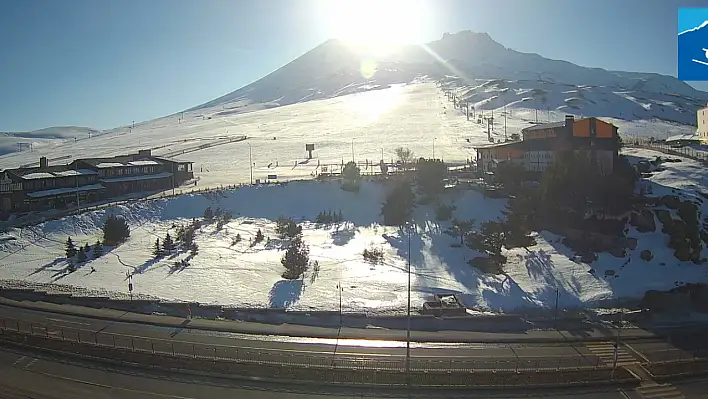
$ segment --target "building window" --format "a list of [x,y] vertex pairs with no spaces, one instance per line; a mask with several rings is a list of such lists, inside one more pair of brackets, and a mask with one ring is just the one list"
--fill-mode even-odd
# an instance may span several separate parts
[[184,164],[180,164],[179,166],[178,164],[177,171],[182,172],[186,171],[185,170],[185,166]]

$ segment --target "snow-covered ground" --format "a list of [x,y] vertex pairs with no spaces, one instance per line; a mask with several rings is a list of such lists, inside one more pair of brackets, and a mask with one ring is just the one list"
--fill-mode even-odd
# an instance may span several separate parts
[[[358,195],[342,191],[336,183],[294,182],[284,185],[246,187],[226,192],[222,199],[197,194],[117,206],[9,232],[19,240],[3,242],[0,257],[0,277],[40,282],[54,282],[127,293],[126,272],[133,273],[136,292],[167,298],[245,306],[286,306],[293,309],[338,309],[337,285],[341,282],[343,304],[348,310],[400,311],[406,303],[408,233],[378,225],[380,205],[385,190],[377,183],[367,183]],[[412,148],[416,156],[436,156],[454,164],[475,157],[473,146],[487,143],[486,127],[466,119],[431,82],[396,86],[386,89],[240,114],[215,115],[221,107],[200,110],[138,124],[133,130],[119,129],[96,136],[0,157],[2,168],[36,161],[39,156],[70,155],[74,157],[111,156],[153,147],[155,154],[172,154],[188,150],[177,158],[194,161],[200,187],[247,183],[250,179],[249,158],[253,158],[255,180],[277,173],[279,181],[308,178],[319,166],[339,165],[354,158],[361,162],[395,158],[394,149],[400,146]],[[542,232],[535,247],[507,251],[506,276],[484,276],[465,262],[475,256],[472,250],[449,246],[456,240],[443,232],[448,225],[434,221],[433,209],[420,206],[416,212],[417,231],[411,235],[411,261],[413,273],[413,302],[417,307],[433,292],[460,292],[469,307],[505,312],[522,307],[553,307],[558,289],[561,307],[592,306],[611,298],[639,297],[648,289],[672,289],[676,282],[706,281],[705,267],[676,261],[662,233],[629,233],[639,239],[639,247],[623,259],[604,254],[591,265],[571,261],[572,252],[550,234]],[[185,270],[172,270],[175,259],[151,262],[152,243],[181,222],[199,216],[209,204],[233,211],[235,219],[218,233],[213,225],[204,227],[197,236],[200,252]],[[67,275],[62,257],[64,241],[69,234],[78,242],[94,243],[100,234],[100,223],[106,213],[122,213],[130,222],[132,230],[130,241],[76,272]],[[274,232],[274,220],[280,215],[289,215],[304,221],[304,236],[321,268],[317,278],[307,275],[303,284],[282,281],[280,259],[283,252]],[[482,221],[498,218],[505,201],[485,199],[472,190],[457,194],[455,217]],[[670,165],[650,179],[661,185],[704,185],[704,167],[688,159]],[[668,123],[615,121],[622,131],[634,131],[642,135],[659,137],[677,126]],[[515,108],[506,119],[506,134],[516,133],[536,119],[535,109]],[[329,209],[342,211],[348,223],[328,227],[312,224],[317,212]],[[372,266],[363,261],[361,251],[371,245],[381,246],[387,254],[384,264]],[[259,227],[272,240],[249,249],[247,242]],[[496,117],[493,135],[498,140],[504,138],[504,117]],[[656,256],[650,264],[638,259],[639,251],[650,247]],[[305,143],[315,143],[314,159],[306,160]],[[246,142],[229,143],[225,136],[248,135]],[[642,150],[627,150],[628,154],[640,156],[659,154]],[[188,151],[209,142],[220,144],[200,151]],[[231,239],[239,232],[245,241],[232,246]],[[617,277],[603,277],[607,269],[617,270]],[[560,119],[564,113],[551,114],[551,119]],[[213,110],[211,120],[202,116]]]
[[[647,289],[671,289],[679,282],[708,281],[705,266],[677,261],[666,244],[668,238],[662,233],[639,233],[632,229],[628,236],[639,238],[638,247],[622,259],[603,253],[590,265],[573,260],[573,252],[559,242],[559,237],[544,231],[536,237],[539,243],[531,248],[507,250],[506,276],[483,275],[466,262],[479,254],[469,249],[452,247],[458,240],[446,234],[450,222],[436,222],[431,206],[418,206],[414,219],[417,228],[409,236],[408,231],[380,225],[380,204],[387,188],[382,183],[366,182],[358,194],[342,190],[337,182],[298,181],[280,185],[249,186],[216,194],[191,194],[169,199],[158,199],[92,212],[9,232],[19,240],[2,242],[3,255],[0,273],[3,278],[74,285],[127,293],[126,273],[132,273],[136,292],[162,298],[254,307],[284,307],[301,310],[336,310],[338,306],[337,285],[343,286],[342,298],[344,310],[378,313],[405,310],[409,248],[412,274],[412,302],[417,308],[433,293],[460,293],[466,305],[480,310],[509,311],[521,308],[553,307],[557,289],[561,307],[612,305],[607,300],[618,298],[639,298]],[[195,238],[200,250],[185,269],[174,268],[174,262],[189,255],[183,254],[157,261],[152,260],[151,249],[155,239],[176,231],[176,226],[200,217],[207,206],[232,211],[235,219],[218,232],[214,223],[203,226]],[[132,233],[128,242],[73,273],[67,273],[63,254],[65,238],[70,235],[78,243],[94,243],[100,236],[100,224],[107,213],[123,215],[131,223]],[[290,215],[303,223],[305,240],[310,246],[312,260],[318,260],[320,271],[315,277],[310,270],[301,281],[285,281],[280,276],[284,270],[280,263],[286,243],[276,237],[274,220],[281,215]],[[473,218],[479,222],[499,218],[505,203],[503,199],[486,199],[474,190],[454,190],[445,194],[445,201],[456,204],[455,217],[463,219]],[[680,187],[687,187],[703,178],[690,160],[671,164],[653,178],[659,194],[662,185],[675,183]],[[342,211],[346,222],[328,227],[314,223],[315,215],[322,210]],[[386,257],[382,264],[372,265],[363,260],[362,250],[372,246],[383,248]],[[260,228],[269,239],[251,248],[248,242]],[[650,248],[655,257],[650,263],[639,259],[639,252]],[[653,156],[652,151],[627,150],[630,155]],[[232,246],[235,234],[241,234],[243,241]],[[614,277],[605,277],[604,270],[616,270]]]

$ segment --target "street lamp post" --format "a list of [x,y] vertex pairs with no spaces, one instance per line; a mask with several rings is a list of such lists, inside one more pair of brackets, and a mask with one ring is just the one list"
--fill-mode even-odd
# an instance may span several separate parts
[[250,184],[253,185],[253,168],[252,153],[252,149],[251,144],[247,142],[247,143],[249,147],[249,159],[250,177]]
[[412,227],[410,223],[408,225],[408,249],[407,272],[407,323],[406,356],[406,379],[409,396],[410,394],[410,358],[411,314],[411,233]]
[[339,316],[340,328],[341,328],[343,324],[342,305],[342,294],[343,288],[340,281],[340,283],[337,286],[339,293]]

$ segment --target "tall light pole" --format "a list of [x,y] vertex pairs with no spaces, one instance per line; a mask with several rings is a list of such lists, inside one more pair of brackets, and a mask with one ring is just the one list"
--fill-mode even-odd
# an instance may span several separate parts
[[251,144],[247,142],[247,143],[249,147],[249,159],[250,177],[250,184],[253,185],[253,168],[252,153],[252,149]]
[[342,296],[343,288],[340,281],[338,285],[337,286],[339,293],[339,312],[340,330],[343,325],[342,305]]
[[507,119],[506,104],[504,107],[504,131],[505,143],[507,140]]
[[406,352],[406,379],[409,396],[410,394],[410,357],[411,313],[411,235],[412,225],[408,222],[408,249],[407,272],[408,277],[407,280],[407,329]]
[[173,162],[171,162],[171,167],[172,171],[171,178],[172,192],[172,196],[175,196],[175,163]]

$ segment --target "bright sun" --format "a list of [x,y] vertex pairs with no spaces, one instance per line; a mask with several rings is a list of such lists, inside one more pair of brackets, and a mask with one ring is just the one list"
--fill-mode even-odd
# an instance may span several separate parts
[[413,42],[418,34],[424,21],[425,11],[421,1],[413,0],[322,0],[319,6],[319,16],[329,34],[363,51],[378,53],[384,51],[389,47]]

